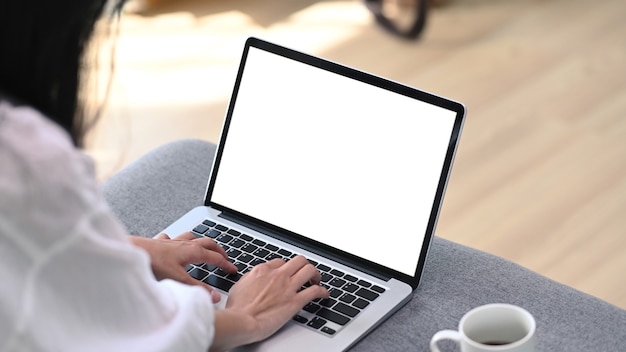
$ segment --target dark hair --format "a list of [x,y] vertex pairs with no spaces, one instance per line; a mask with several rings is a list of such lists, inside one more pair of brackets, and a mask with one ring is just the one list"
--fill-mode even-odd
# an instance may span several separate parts
[[[96,23],[107,7],[107,0],[20,0],[4,2],[0,7],[0,91],[19,103],[32,106],[57,123],[68,132],[76,146],[82,146],[85,129],[85,116],[83,103],[79,98],[79,91],[81,84],[81,74],[84,70],[83,56],[93,33]],[[117,13],[123,4],[123,0],[111,0],[117,2],[112,13]]]

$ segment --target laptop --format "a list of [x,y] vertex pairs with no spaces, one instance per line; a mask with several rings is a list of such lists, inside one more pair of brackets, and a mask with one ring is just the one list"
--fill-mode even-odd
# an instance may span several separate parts
[[275,258],[288,260],[298,254],[303,255],[321,272],[323,285],[329,289],[330,298],[310,302],[279,331],[264,341],[239,348],[252,351],[342,351],[349,348],[410,300],[421,279],[465,117],[465,109],[462,104],[370,74],[256,38],[248,38],[245,45],[208,183],[204,205],[195,208],[164,230],[168,235],[191,231],[198,237],[210,237],[225,248],[231,261],[240,269],[238,274],[229,274],[207,264],[188,265],[189,274],[218,288],[225,303],[231,286],[256,265]]

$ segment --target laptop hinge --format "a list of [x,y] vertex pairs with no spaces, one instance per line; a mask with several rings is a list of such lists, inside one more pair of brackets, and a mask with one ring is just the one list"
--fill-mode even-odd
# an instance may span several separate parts
[[381,271],[359,262],[357,259],[353,259],[342,257],[332,251],[323,247],[323,245],[318,245],[304,241],[300,242],[295,241],[287,235],[283,234],[278,231],[272,230],[267,227],[259,225],[245,219],[241,216],[223,211],[218,216],[230,221],[234,222],[243,226],[290,244],[343,264],[352,268],[370,275],[382,280],[387,281],[391,279],[391,276]]

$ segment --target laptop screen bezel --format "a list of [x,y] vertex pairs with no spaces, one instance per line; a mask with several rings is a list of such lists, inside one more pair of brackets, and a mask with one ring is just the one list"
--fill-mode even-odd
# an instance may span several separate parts
[[[206,192],[204,205],[221,211],[229,217],[239,219],[247,225],[271,235],[275,235],[282,240],[306,244],[306,249],[325,256],[341,258],[342,263],[385,279],[393,277],[410,285],[414,290],[420,283],[427,255],[435,230],[450,172],[459,140],[466,112],[465,107],[460,103],[377,76],[317,57],[297,51],[256,38],[252,37],[246,40],[235,82],[223,125],[222,131]],[[455,119],[427,226],[415,272],[413,276],[395,270],[345,252],[250,216],[239,212],[212,201],[211,197],[214,189],[232,117],[249,52],[251,47],[315,67],[412,98],[456,112]]]

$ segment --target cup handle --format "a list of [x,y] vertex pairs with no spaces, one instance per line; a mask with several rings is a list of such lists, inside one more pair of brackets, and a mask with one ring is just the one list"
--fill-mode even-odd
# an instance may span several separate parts
[[458,343],[460,343],[461,337],[458,331],[452,330],[444,330],[437,332],[432,338],[430,344],[430,348],[432,352],[441,352],[437,345],[439,341],[447,339],[452,340]]

